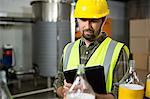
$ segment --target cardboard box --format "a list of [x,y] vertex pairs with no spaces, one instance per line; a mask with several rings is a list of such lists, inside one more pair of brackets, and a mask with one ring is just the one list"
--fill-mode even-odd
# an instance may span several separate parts
[[130,33],[130,37],[149,37],[150,39],[150,19],[138,19],[134,20],[131,20],[130,23],[130,29],[129,27]]
[[150,39],[149,38],[141,37],[131,37],[130,40],[130,49],[132,53],[142,53],[149,54],[150,52]]
[[148,54],[140,53],[133,53],[133,57],[135,60],[136,69],[144,70],[148,71],[148,62],[149,60],[148,59],[149,55]]

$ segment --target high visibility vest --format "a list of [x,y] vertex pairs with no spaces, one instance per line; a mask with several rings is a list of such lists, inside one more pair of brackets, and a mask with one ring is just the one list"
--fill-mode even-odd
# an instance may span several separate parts
[[[107,92],[111,92],[112,87],[113,75],[113,71],[117,62],[119,55],[120,52],[123,47],[124,49],[127,54],[127,55],[129,59],[129,50],[127,46],[126,46],[122,43],[115,41],[108,37],[99,45],[99,46],[92,55],[88,61],[86,65],[86,67],[95,66],[99,65],[104,66],[105,79],[106,83],[106,90]],[[80,64],[79,49],[80,39],[76,41],[77,42],[67,44],[64,49],[63,65],[64,67],[63,66],[64,71],[68,70],[77,69]]]

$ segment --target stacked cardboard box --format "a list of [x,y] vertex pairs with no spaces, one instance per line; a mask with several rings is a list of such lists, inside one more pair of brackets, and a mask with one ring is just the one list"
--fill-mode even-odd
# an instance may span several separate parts
[[130,23],[130,49],[134,56],[134,58],[136,62],[136,68],[138,69],[145,70],[149,70],[150,72],[150,58],[149,60],[150,56],[150,19],[137,19],[139,20],[135,19],[137,20],[131,20]]

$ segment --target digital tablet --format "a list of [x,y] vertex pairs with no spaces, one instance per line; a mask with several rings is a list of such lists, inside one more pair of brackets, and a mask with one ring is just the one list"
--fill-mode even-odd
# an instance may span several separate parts
[[[92,87],[94,91],[95,92],[101,94],[107,93],[106,92],[106,86],[104,72],[104,67],[99,65],[97,66],[86,67],[85,70],[86,77],[89,83]],[[67,82],[68,83],[74,83],[72,82],[76,79],[74,78],[78,75],[76,75],[77,69],[73,69],[73,70],[64,71],[64,75]]]

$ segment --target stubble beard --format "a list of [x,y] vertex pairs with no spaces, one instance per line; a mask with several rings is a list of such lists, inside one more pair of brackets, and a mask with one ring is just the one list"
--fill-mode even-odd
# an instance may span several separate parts
[[[83,34],[82,36],[87,40],[91,42],[92,42],[96,39],[98,35],[95,31],[91,30],[85,30],[84,29]],[[89,34],[85,34],[85,32],[91,32]]]

